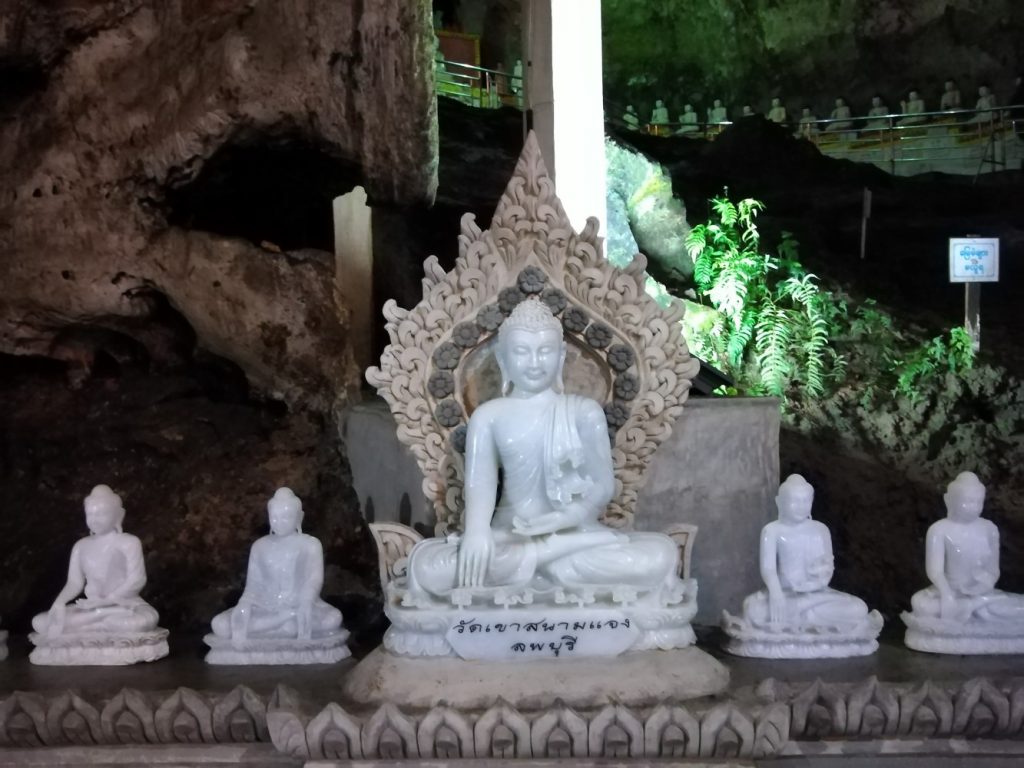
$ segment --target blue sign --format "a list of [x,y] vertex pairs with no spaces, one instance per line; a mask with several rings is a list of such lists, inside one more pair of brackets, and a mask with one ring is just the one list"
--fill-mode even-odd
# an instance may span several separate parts
[[997,282],[999,278],[999,240],[995,238],[949,238],[949,282]]

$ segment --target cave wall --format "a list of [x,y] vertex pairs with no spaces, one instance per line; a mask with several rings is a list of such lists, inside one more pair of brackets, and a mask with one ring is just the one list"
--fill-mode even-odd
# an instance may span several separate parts
[[[0,69],[15,73],[0,102],[0,161],[6,182],[0,194],[0,352],[49,354],[55,334],[70,322],[89,322],[106,315],[132,316],[142,311],[131,295],[142,287],[159,291],[197,328],[200,344],[239,363],[256,385],[286,398],[325,404],[359,380],[345,343],[345,308],[334,306],[333,265],[288,257],[274,238],[249,234],[253,242],[224,242],[213,221],[174,215],[174,193],[197,183],[216,183],[203,175],[210,160],[238,147],[295,146],[318,153],[331,183],[317,186],[316,168],[301,178],[264,175],[265,194],[285,205],[292,196],[323,206],[323,221],[331,221],[330,199],[362,182],[375,205],[431,202],[437,185],[437,143],[429,3],[394,0],[364,4],[303,0],[268,3],[134,0],[117,2],[12,3],[0,18]],[[218,177],[230,196],[245,193],[237,173]],[[323,192],[312,198],[306,184]]]
[[657,97],[665,100],[673,117],[690,101],[700,113],[719,97],[736,117],[744,103],[766,113],[772,97],[780,96],[792,117],[806,103],[820,116],[826,118],[837,96],[845,97],[856,115],[866,113],[872,94],[881,93],[889,107],[896,110],[910,88],[920,90],[930,108],[937,108],[943,82],[951,77],[958,81],[965,106],[973,106],[978,85],[989,82],[1005,104],[1024,63],[1021,34],[1024,29],[1024,6],[1014,0],[683,0],[671,3],[650,3],[639,0],[607,0],[603,3],[605,50],[606,97],[618,111],[632,101],[646,117]]

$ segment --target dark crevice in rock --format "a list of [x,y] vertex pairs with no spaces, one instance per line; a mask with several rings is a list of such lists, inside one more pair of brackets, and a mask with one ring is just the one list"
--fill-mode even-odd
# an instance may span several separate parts
[[0,116],[12,111],[26,99],[45,89],[49,78],[48,72],[39,62],[29,59],[0,57]]
[[164,203],[168,223],[185,228],[247,239],[257,244],[265,243],[286,250],[312,248],[334,252],[332,200],[364,182],[358,163],[343,158],[294,131],[275,133],[262,131],[255,133],[242,133],[216,151],[190,179],[170,183]]

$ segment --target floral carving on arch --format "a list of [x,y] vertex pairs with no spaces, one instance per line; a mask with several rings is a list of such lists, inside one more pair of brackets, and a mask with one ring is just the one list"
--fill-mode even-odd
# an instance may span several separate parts
[[[588,366],[599,393],[583,392],[603,402],[608,419],[617,488],[603,521],[615,527],[630,527],[645,470],[657,446],[670,435],[700,364],[691,357],[681,332],[682,302],[663,308],[645,292],[645,258],[639,253],[626,269],[616,269],[603,257],[597,219],[591,217],[580,234],[573,230],[543,161],[535,135],[531,132],[487,231],[479,229],[472,214],[462,216],[458,258],[452,271],[445,272],[434,255],[424,261],[423,300],[407,311],[390,299],[383,308],[390,341],[378,366],[367,369],[367,380],[387,402],[396,420],[399,439],[410,448],[424,475],[423,493],[436,512],[439,533],[459,527],[462,509],[463,461],[466,421],[480,394],[478,371],[493,345],[497,329],[519,301],[536,294],[562,322],[570,349],[581,367]],[[574,391],[572,377],[567,375],[567,390]]]

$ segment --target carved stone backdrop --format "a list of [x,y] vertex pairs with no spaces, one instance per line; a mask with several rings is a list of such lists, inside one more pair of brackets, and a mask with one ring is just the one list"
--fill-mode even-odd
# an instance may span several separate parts
[[471,213],[463,216],[457,263],[447,274],[432,255],[424,263],[423,300],[409,311],[390,301],[383,307],[390,341],[378,366],[367,369],[367,379],[388,403],[398,424],[398,435],[414,455],[424,475],[423,492],[436,511],[439,532],[459,526],[462,504],[463,461],[466,421],[474,406],[497,393],[491,347],[495,332],[517,303],[534,294],[562,321],[569,347],[566,377],[567,389],[603,401],[608,421],[616,478],[616,494],[605,513],[605,522],[615,527],[631,526],[644,471],[657,446],[668,437],[700,365],[689,353],[679,325],[683,310],[679,301],[664,309],[645,293],[645,258],[639,254],[625,271],[612,267],[603,256],[597,220],[591,217],[581,234],[573,231],[546,169],[535,137],[531,132],[488,230],[479,230]]

